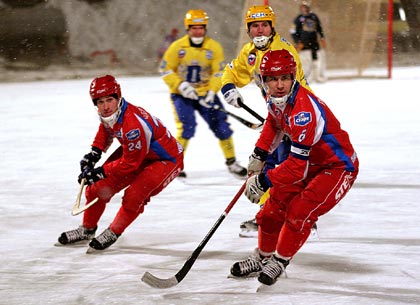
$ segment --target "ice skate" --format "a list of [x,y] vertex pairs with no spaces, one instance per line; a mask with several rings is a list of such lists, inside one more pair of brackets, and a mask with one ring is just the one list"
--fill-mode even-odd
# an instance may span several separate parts
[[87,253],[92,253],[94,252],[103,250],[107,248],[117,241],[117,240],[120,235],[115,234],[110,228],[108,228],[105,230],[99,235],[95,238],[93,238],[89,244],[89,249],[88,247]]
[[258,248],[257,247],[252,255],[251,255],[246,259],[242,261],[237,262],[233,264],[230,270],[231,275],[235,277],[250,277],[258,275],[262,270],[264,264],[266,263],[267,259],[260,256]]
[[226,164],[230,173],[231,173],[236,177],[240,179],[246,179],[247,175],[247,169],[243,167],[237,162],[235,158],[231,158],[226,160]]
[[179,178],[186,178],[187,176],[186,172],[185,171],[181,171],[178,175]]
[[85,228],[85,227],[81,225],[76,229],[68,231],[62,233],[58,239],[58,242],[54,245],[59,246],[77,244],[82,242],[86,242],[94,238],[97,227],[96,227],[92,229]]
[[319,240],[319,237],[317,229],[317,224],[315,223],[313,223],[311,230],[311,232],[308,238],[308,240],[315,241],[315,240]]
[[289,263],[289,261],[277,257],[273,255],[265,264],[262,268],[262,270],[260,273],[258,277],[258,281],[263,284],[268,285],[273,285],[280,276],[284,273],[285,273],[285,269]]
[[255,218],[250,220],[245,221],[240,224],[240,230],[241,230],[239,234],[240,237],[250,238],[254,238],[258,236],[258,223],[257,225],[256,220]]

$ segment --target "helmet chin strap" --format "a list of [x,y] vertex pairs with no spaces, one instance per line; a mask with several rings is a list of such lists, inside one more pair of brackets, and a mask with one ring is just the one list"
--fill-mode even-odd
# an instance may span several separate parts
[[296,79],[295,79],[288,94],[282,97],[274,97],[270,95],[269,98],[270,102],[276,106],[282,108],[285,106],[288,100],[292,94],[294,90],[294,87],[296,83]]
[[113,128],[114,124],[118,121],[119,115],[120,117],[122,106],[122,98],[120,98],[118,106],[118,109],[111,115],[107,117],[104,117],[98,112],[100,120],[100,121],[111,128]]

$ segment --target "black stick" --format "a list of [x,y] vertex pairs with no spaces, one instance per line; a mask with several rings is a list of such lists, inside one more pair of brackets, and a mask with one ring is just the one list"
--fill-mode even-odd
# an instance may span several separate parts
[[265,119],[262,117],[260,115],[250,108],[245,104],[238,98],[237,103],[238,101],[238,105],[245,109],[248,112],[256,118],[262,123],[264,123]]
[[158,288],[169,288],[174,286],[181,282],[188,273],[192,267],[202,250],[225,218],[239,198],[243,192],[247,183],[245,182],[232,200],[216,222],[198,246],[184,264],[182,268],[173,276],[166,279],[162,279],[155,276],[148,272],[145,272],[141,280],[147,284],[153,287]]
[[250,122],[239,116],[226,110],[226,109],[220,107],[220,106],[217,105],[213,108],[219,111],[223,112],[239,121],[239,122],[252,129],[257,129],[261,128],[263,124],[258,124]]

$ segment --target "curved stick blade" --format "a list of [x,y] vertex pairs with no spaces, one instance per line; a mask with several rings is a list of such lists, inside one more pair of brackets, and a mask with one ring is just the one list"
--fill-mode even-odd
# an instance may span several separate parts
[[80,186],[79,193],[78,191],[77,197],[76,199],[73,207],[73,211],[79,209],[80,204],[83,191],[84,186],[86,181],[87,180],[83,178],[81,181]]
[[79,214],[83,212],[93,205],[94,204],[99,200],[99,198],[95,198],[95,199],[88,203],[84,206],[80,208],[79,206],[74,206],[74,207],[72,211],[72,215],[74,216]]
[[179,282],[175,276],[173,276],[167,279],[161,279],[155,276],[148,272],[145,272],[141,279],[144,282],[150,286],[156,288],[162,288],[160,289],[169,288],[175,286],[179,283]]

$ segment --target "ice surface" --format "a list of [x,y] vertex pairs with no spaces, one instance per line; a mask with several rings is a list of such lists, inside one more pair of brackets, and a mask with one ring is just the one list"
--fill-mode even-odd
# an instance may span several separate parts
[[[420,104],[416,89],[420,82],[420,69],[416,68],[395,68],[393,80],[379,79],[336,80],[313,85],[313,89],[333,110],[349,133],[360,158],[360,174],[355,186],[340,204],[318,222],[319,240],[306,243],[288,267],[288,278],[281,278],[274,286],[257,293],[257,279],[239,280],[226,278],[234,261],[247,257],[256,245],[256,239],[238,237],[240,223],[252,217],[258,208],[242,196],[211,239],[185,279],[173,288],[161,290],[149,287],[139,280],[146,270],[161,278],[171,277],[179,270],[219,217],[243,183],[228,173],[217,141],[200,118],[197,132],[188,149],[185,162],[188,179],[184,182],[177,180],[150,202],[145,211],[127,230],[111,248],[99,254],[85,254],[87,246],[55,247],[54,243],[62,231],[77,228],[83,215],[71,216],[71,210],[78,191],[77,178],[80,158],[88,151],[99,122],[88,95],[90,79],[0,84],[1,99],[0,108],[1,133],[0,206],[1,223],[0,228],[0,304],[14,305],[35,304],[262,304],[382,304],[420,304],[420,203],[420,165],[418,153],[420,149]],[[175,133],[175,126],[166,86],[160,78],[120,77],[123,93],[128,101],[142,106],[158,117]],[[245,166],[259,133],[230,118],[238,160]],[[248,106],[265,116],[264,104],[256,87],[251,85],[241,90]],[[100,232],[108,226],[120,205],[120,193],[110,203],[99,224]],[[227,105],[227,109],[252,121],[258,122],[244,111]]]

